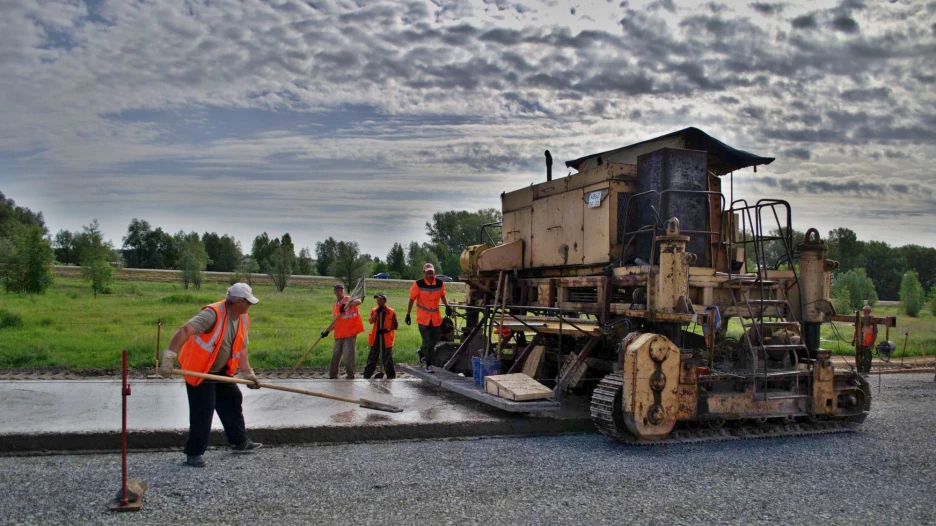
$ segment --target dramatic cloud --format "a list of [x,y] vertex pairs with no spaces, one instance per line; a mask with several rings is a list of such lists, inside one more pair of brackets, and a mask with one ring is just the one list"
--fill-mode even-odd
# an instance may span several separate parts
[[[424,238],[424,223],[435,210],[498,206],[499,193],[543,179],[543,150],[550,149],[557,163],[694,125],[735,146],[779,159],[751,179],[738,178],[736,191],[786,196],[807,211],[797,216],[824,230],[845,223],[867,238],[890,224],[903,232],[916,225],[929,244],[936,245],[936,228],[919,213],[932,203],[936,107],[932,58],[936,53],[933,3],[840,1],[699,3],[688,0],[565,3],[543,1],[389,2],[301,1],[22,1],[5,3],[0,21],[0,180],[5,194],[45,213],[53,229],[75,229],[97,217],[116,241],[134,216],[167,229],[212,230],[235,235],[246,247],[263,230],[275,236],[288,231],[300,247],[330,236],[361,241],[366,251],[383,256],[393,242]],[[871,212],[875,194],[900,201],[906,217]]]

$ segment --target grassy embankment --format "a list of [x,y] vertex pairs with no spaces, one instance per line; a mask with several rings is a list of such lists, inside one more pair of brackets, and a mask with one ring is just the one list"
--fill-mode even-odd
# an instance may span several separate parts
[[[157,337],[157,321],[162,319],[160,346],[164,348],[175,331],[204,305],[223,298],[227,285],[219,283],[205,283],[199,292],[183,290],[179,282],[115,281],[112,294],[93,296],[87,283],[79,279],[57,277],[54,286],[44,295],[0,294],[0,309],[19,315],[22,319],[21,327],[0,328],[0,368],[55,367],[82,368],[116,368],[120,366],[120,350],[128,348],[131,367],[145,367],[154,363]],[[335,298],[329,285],[289,286],[281,294],[271,285],[257,284],[253,291],[262,302],[251,308],[250,353],[252,366],[259,368],[291,368],[331,321],[331,306]],[[394,348],[394,359],[399,362],[415,362],[419,339],[417,327],[403,324],[408,297],[406,288],[374,287],[369,282],[368,295],[361,307],[362,314],[366,317],[375,303],[372,297],[379,292],[387,293],[389,305],[399,312],[400,324]],[[331,353],[332,336],[324,339],[303,363],[307,366],[327,366]],[[366,335],[371,328],[365,319],[365,334],[359,336],[357,342],[357,361],[362,367],[366,360],[367,348]]]
[[[207,282],[200,292],[182,290],[178,282],[163,282],[118,280],[111,294],[94,297],[84,280],[59,276],[47,294],[35,296],[0,293],[0,309],[22,317],[22,326],[0,328],[0,368],[65,367],[74,369],[119,367],[121,348],[129,349],[131,367],[147,367],[154,363],[158,319],[163,321],[160,346],[164,348],[177,328],[195,314],[200,307],[223,297],[227,285]],[[250,353],[252,365],[258,368],[290,368],[330,321],[333,296],[330,285],[318,284],[292,285],[280,294],[271,285],[257,284],[254,292],[262,301],[250,311],[252,321]],[[926,356],[936,356],[936,318],[927,310],[917,319],[897,314],[897,306],[875,308],[876,316],[898,315],[898,327],[891,330],[891,340],[896,343],[898,358],[904,347],[904,333],[909,332],[907,356],[921,355],[921,344]],[[405,326],[402,321],[407,301],[407,289],[391,282],[379,288],[370,282],[367,299],[361,309],[365,316],[374,305],[373,294],[383,292],[389,296],[389,305],[397,310],[402,319],[393,355],[398,362],[414,362],[419,341],[417,326]],[[839,333],[845,341],[839,341],[831,326],[823,326],[823,346],[839,354],[854,354],[850,343],[852,328],[847,323],[836,323]],[[332,340],[330,336],[321,343],[304,364],[319,367],[328,365]],[[358,364],[363,366],[367,351],[366,334],[358,337]],[[449,289],[450,300],[462,299],[461,285]],[[730,333],[740,335],[740,326],[734,320]],[[879,341],[885,337],[882,328]]]

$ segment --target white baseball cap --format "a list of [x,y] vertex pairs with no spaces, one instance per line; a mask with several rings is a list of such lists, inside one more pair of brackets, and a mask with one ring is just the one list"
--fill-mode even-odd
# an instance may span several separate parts
[[260,301],[252,294],[252,289],[248,284],[239,282],[234,284],[227,290],[227,298],[241,298],[245,299],[252,304],[256,304]]

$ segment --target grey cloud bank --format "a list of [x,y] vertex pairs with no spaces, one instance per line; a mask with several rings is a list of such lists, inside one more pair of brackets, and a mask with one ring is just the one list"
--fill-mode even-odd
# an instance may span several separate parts
[[0,26],[0,187],[20,204],[44,211],[52,229],[76,229],[96,217],[117,244],[131,218],[140,217],[161,228],[231,233],[247,247],[257,233],[290,234],[300,248],[329,236],[360,241],[365,251],[383,257],[393,242],[424,238],[423,224],[437,210],[498,206],[500,193],[542,179],[542,150],[551,149],[558,169],[564,161],[693,125],[739,148],[779,158],[772,165],[735,176],[735,196],[788,198],[794,205],[796,228],[850,226],[864,239],[936,245],[933,196],[936,129],[934,2],[889,1],[801,2],[580,2],[572,9],[560,2],[260,2],[38,2],[23,0],[4,5]]

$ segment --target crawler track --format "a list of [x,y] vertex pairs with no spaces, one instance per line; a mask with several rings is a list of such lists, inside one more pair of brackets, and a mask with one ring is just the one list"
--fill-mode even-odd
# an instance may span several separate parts
[[[751,420],[732,421],[727,425],[716,428],[708,426],[704,423],[685,423],[682,427],[675,430],[665,439],[652,441],[641,440],[629,433],[620,418],[622,401],[623,381],[622,374],[608,374],[596,387],[591,400],[591,414],[594,424],[602,434],[619,441],[634,445],[651,446],[656,445],[675,444],[797,436],[850,432],[856,430],[867,415],[867,411],[859,415],[845,419],[822,419],[809,422],[800,422],[784,424],[764,423]],[[870,391],[865,380],[860,379],[860,387],[866,391],[870,406]]]

